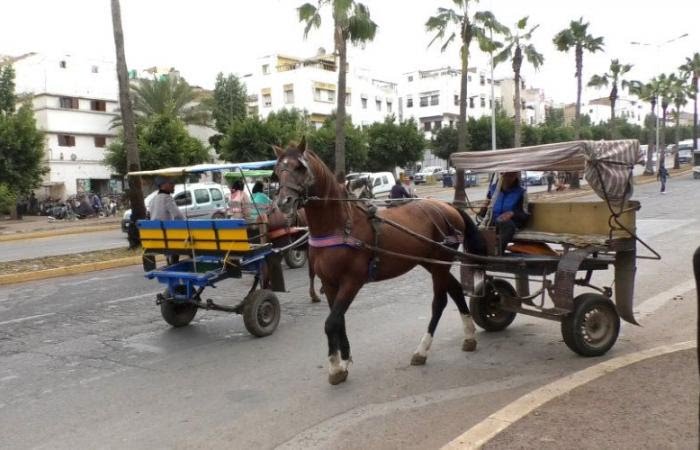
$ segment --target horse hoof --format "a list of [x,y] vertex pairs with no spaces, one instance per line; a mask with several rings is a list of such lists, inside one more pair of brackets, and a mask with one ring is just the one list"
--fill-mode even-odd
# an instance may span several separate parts
[[476,350],[477,342],[475,339],[464,339],[462,347],[462,351],[469,352],[475,351]]
[[335,385],[339,384],[343,382],[347,379],[348,373],[347,369],[346,371],[337,372],[333,374],[329,374],[329,382],[331,385]]
[[311,298],[311,303],[319,303],[321,301],[319,297],[314,296],[312,297]]
[[412,356],[411,361],[411,365],[416,366],[425,364],[427,359],[427,356],[421,355],[415,352]]

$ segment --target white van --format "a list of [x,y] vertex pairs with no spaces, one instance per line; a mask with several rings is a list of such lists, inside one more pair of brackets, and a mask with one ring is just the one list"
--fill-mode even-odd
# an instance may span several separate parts
[[388,197],[392,188],[396,182],[394,175],[390,172],[377,172],[370,174],[370,178],[372,187],[372,192],[375,198],[381,198]]

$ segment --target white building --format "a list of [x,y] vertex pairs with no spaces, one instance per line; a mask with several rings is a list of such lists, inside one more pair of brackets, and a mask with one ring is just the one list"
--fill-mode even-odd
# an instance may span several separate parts
[[115,117],[118,106],[118,93],[115,64],[111,62],[82,59],[68,55],[56,57],[33,53],[5,59],[13,65],[16,72],[16,93],[31,95],[38,127],[45,132],[45,161],[49,169],[42,184],[44,190],[38,194],[55,198],[64,198],[70,195],[87,191],[105,193],[122,190],[121,181],[111,175],[111,171],[103,162],[105,149],[116,136],[116,131],[110,128],[110,122]]
[[[252,72],[242,77],[247,87],[249,112],[264,118],[274,111],[294,108],[306,111],[311,122],[318,127],[335,111],[337,90],[337,64],[334,56],[320,49],[318,55],[305,59],[276,54],[260,58]],[[374,78],[367,70],[348,67],[346,111],[355,125],[366,125],[383,120],[388,115],[397,113],[398,99],[396,84]]]
[[[521,122],[530,125],[540,124],[545,121],[546,102],[544,90],[539,88],[526,88],[525,81],[521,79],[521,87],[520,94],[521,106]],[[515,106],[514,102],[515,94],[515,82],[514,78],[507,78],[497,81],[497,85],[500,90],[503,101],[502,105],[506,116],[515,118]]]
[[[616,99],[615,108],[615,114],[616,118],[621,118],[632,124],[644,126],[644,121],[648,108],[645,110],[645,104],[640,101],[621,97]],[[591,100],[584,106],[582,104],[581,113],[590,116],[592,124],[596,124],[609,121],[611,117],[610,101],[608,97],[603,97]]]
[[[447,67],[428,70],[419,70],[403,74],[399,84],[400,110],[399,117],[403,120],[414,119],[424,131],[427,139],[432,137],[433,132],[443,127],[456,126],[459,116],[459,104],[461,71]],[[470,67],[468,71],[467,94],[468,98],[467,111],[467,117],[478,117],[491,114],[492,103],[491,98],[491,86],[492,80],[485,70]],[[500,89],[495,85],[495,99],[497,104],[501,103]]]

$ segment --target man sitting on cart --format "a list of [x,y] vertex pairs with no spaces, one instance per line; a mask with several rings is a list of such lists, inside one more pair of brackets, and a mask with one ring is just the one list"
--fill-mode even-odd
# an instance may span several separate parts
[[[158,189],[158,194],[154,197],[149,206],[150,216],[151,220],[162,220],[185,219],[185,216],[178,207],[171,194],[173,193],[175,184],[172,180],[166,177],[158,176],[155,180],[155,184]],[[179,262],[179,254],[168,255],[167,260],[169,265]]]
[[492,213],[488,219],[490,223],[495,223],[500,242],[500,255],[504,254],[507,245],[512,239],[516,231],[524,225],[530,215],[527,211],[527,191],[520,185],[518,172],[506,172],[501,175],[500,190],[494,203],[492,201],[498,183],[495,183],[490,186],[487,196],[487,203],[479,212],[480,217],[485,217],[488,211],[490,204]]

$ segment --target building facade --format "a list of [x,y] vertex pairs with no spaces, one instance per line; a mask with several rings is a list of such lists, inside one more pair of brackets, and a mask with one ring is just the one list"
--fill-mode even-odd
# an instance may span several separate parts
[[[253,71],[243,76],[248,92],[248,112],[264,118],[274,111],[295,108],[306,112],[311,122],[318,128],[335,111],[337,100],[337,63],[334,56],[320,49],[316,56],[304,59],[276,54],[261,58],[257,61]],[[395,83],[374,78],[368,70],[360,69],[352,69],[348,67],[347,84],[346,111],[355,125],[369,125],[375,122],[384,120],[387,115],[397,114],[398,104],[397,87]]]
[[[546,102],[544,90],[539,88],[527,88],[524,80],[521,79],[520,99],[521,117],[521,122],[530,125],[535,125],[545,122]],[[505,113],[508,117],[515,117],[515,82],[514,78],[507,78],[497,81],[497,86],[500,88],[501,96],[503,100],[502,106]]]
[[16,72],[16,92],[31,98],[38,127],[45,133],[45,163],[49,170],[44,178],[41,190],[36,193],[38,197],[62,198],[84,192],[108,193],[122,191],[121,179],[112,176],[111,171],[103,162],[105,149],[116,138],[116,131],[110,127],[112,119],[117,116],[118,104],[118,93],[115,64],[111,62],[82,59],[68,55],[56,57],[33,53],[7,59],[13,66]]

